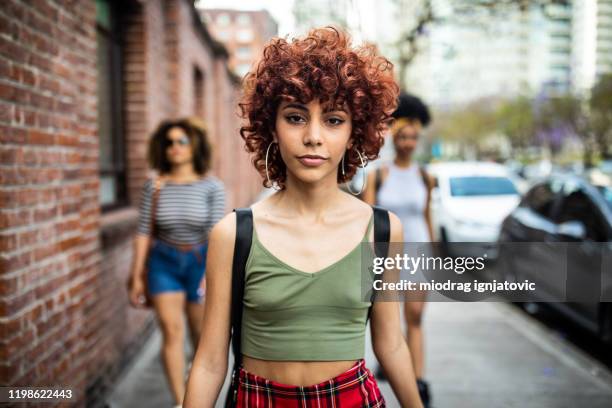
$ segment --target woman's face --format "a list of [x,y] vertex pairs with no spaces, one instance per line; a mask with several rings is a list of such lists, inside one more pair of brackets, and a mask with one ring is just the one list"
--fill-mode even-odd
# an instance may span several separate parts
[[421,122],[417,119],[412,119],[396,133],[393,139],[395,149],[397,154],[403,156],[411,156],[417,146],[422,127]]
[[338,166],[343,156],[350,145],[350,137],[352,129],[351,116],[347,108],[343,108],[328,106],[322,106],[318,100],[314,100],[307,104],[283,101],[277,110],[274,139],[278,142],[281,156],[286,165],[288,178],[294,177],[303,182],[312,183],[331,178],[336,182]]
[[173,127],[168,130],[166,137],[166,154],[169,161],[172,165],[178,165],[193,161],[192,160],[192,150],[190,138],[181,127]]

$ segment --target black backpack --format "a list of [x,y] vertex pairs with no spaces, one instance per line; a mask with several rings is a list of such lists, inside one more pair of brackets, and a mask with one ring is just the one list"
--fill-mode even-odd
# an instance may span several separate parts
[[[231,320],[231,334],[230,338],[234,357],[234,362],[230,386],[226,398],[225,407],[231,407],[235,406],[238,387],[238,374],[241,363],[241,333],[244,291],[245,269],[247,259],[251,248],[253,231],[253,216],[250,208],[233,209],[236,214],[236,234],[232,268]],[[376,254],[380,257],[387,255],[390,238],[390,223],[388,211],[373,205],[374,215],[374,237]],[[368,313],[368,320],[372,309],[371,306]]]

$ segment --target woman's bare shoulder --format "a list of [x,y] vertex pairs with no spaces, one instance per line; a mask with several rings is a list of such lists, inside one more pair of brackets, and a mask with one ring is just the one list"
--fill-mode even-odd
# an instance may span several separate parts
[[230,212],[223,217],[212,229],[209,236],[210,241],[221,242],[227,243],[228,241],[232,241],[235,239],[236,231],[236,216],[234,212]]
[[278,198],[273,194],[265,198],[252,204],[250,208],[252,211],[255,223],[263,223],[278,221],[278,217],[282,218],[283,211],[279,209],[278,202]]
[[355,214],[356,218],[363,217],[368,217],[372,214],[373,210],[371,205],[367,203],[353,195],[345,192],[344,199],[346,204],[342,205],[343,211],[349,212]]
[[236,214],[232,212],[224,216],[212,229],[209,236],[208,246],[207,267],[207,275],[213,279],[224,276],[231,276],[231,268],[233,256],[236,231]]
[[252,204],[250,207],[253,212],[268,211],[272,208],[271,201],[272,196],[269,196],[265,198]]

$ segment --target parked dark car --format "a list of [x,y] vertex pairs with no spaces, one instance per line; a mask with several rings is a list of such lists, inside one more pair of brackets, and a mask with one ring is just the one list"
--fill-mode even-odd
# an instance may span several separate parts
[[548,304],[563,314],[607,341],[612,341],[612,187],[608,185],[595,186],[579,176],[566,175],[556,175],[539,182],[530,188],[520,201],[519,205],[502,223],[499,240],[504,266],[504,279],[520,282],[526,279],[535,283],[534,301]]

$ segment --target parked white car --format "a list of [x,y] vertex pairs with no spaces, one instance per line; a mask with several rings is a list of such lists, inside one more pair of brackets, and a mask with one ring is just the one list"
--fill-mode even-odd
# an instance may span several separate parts
[[[475,250],[475,254],[462,253],[461,255],[481,255],[484,249],[489,257],[497,257],[496,245],[502,221],[519,203],[520,195],[512,177],[512,173],[504,166],[495,163],[481,162],[448,162],[431,164],[427,167],[428,171],[436,180],[436,187],[432,192],[432,215],[435,233],[439,242],[466,242],[483,243],[482,248],[472,245],[468,246],[470,251]],[[451,251],[453,255],[457,255],[455,251]]]

